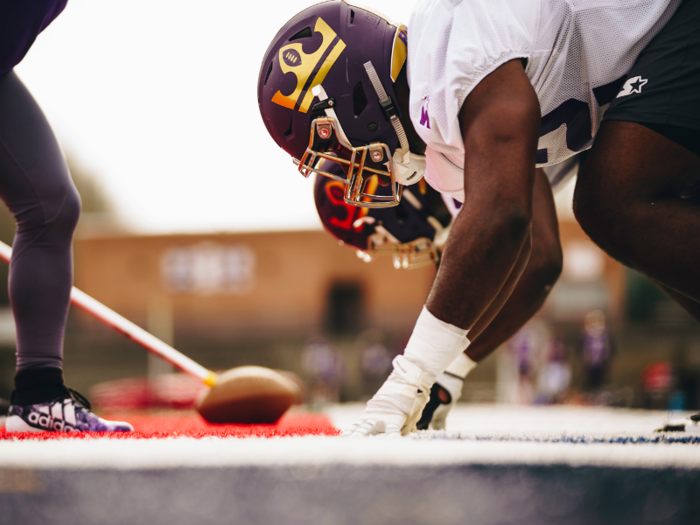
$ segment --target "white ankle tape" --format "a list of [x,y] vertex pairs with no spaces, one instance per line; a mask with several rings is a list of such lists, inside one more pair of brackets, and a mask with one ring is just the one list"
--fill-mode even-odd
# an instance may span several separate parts
[[434,379],[446,369],[471,343],[467,337],[468,331],[457,327],[438,319],[424,307],[420,315],[404,352],[406,358],[419,366]]
[[477,362],[474,361],[470,358],[464,353],[462,353],[449,365],[445,371],[447,373],[459,377],[463,379],[477,366]]

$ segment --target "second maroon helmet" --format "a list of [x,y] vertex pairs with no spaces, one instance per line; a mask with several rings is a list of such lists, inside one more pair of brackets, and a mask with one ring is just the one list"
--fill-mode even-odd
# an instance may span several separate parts
[[353,207],[343,201],[343,185],[338,181],[318,175],[315,182],[314,196],[316,207],[325,229],[344,244],[355,248],[362,259],[369,263],[379,253],[388,253],[392,255],[396,269],[411,269],[434,264],[439,261],[441,248],[446,239],[456,207],[452,211],[441,195],[422,181],[418,184],[405,189],[403,198],[398,206],[386,209],[373,209]]

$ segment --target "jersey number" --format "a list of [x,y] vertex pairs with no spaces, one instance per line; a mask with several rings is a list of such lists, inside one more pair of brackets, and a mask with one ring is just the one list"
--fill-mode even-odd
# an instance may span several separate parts
[[[569,99],[541,118],[540,138],[566,124],[566,142],[569,150],[578,152],[588,148],[592,142],[592,127],[589,104],[575,99]],[[608,84],[592,89],[599,108],[613,101],[625,81],[626,75]],[[537,164],[544,164],[548,162],[548,156],[547,149],[538,149],[536,159]]]

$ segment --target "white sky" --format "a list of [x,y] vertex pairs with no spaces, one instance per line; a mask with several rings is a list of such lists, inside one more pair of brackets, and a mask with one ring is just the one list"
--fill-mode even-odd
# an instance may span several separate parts
[[[320,228],[313,203],[312,182],[299,175],[288,156],[278,148],[266,132],[257,107],[257,77],[262,56],[275,33],[291,17],[314,0],[273,0],[244,2],[239,0],[69,0],[66,9],[38,39],[16,71],[44,110],[66,152],[99,177],[125,222],[140,231],[155,232]],[[412,1],[374,0],[371,5],[398,21],[407,21]]]

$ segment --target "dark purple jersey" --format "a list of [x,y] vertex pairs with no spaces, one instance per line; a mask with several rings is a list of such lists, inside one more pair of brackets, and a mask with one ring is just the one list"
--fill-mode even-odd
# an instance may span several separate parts
[[37,37],[63,10],[68,0],[1,0],[0,5],[0,75],[6,73],[11,70],[22,60]]

